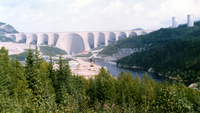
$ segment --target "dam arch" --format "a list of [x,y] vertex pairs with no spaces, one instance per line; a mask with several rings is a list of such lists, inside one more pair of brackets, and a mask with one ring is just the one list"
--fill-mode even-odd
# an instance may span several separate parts
[[94,42],[95,44],[94,39],[94,34],[92,33],[87,33],[87,40],[89,45],[91,49],[94,48]]
[[116,38],[116,34],[113,32],[109,32],[108,40],[108,44],[113,43],[117,40]]
[[13,35],[8,36],[15,41],[16,41],[16,36],[12,34]]
[[126,33],[121,31],[122,32],[119,32],[118,40],[122,39],[127,37]]
[[[102,45],[108,46],[107,45],[116,41],[119,39],[122,39],[128,37],[139,35],[144,35],[151,32],[156,31],[154,30],[123,30],[121,31],[91,31],[87,32],[83,31],[77,32],[60,32],[38,33],[8,33],[6,34],[5,32],[5,36],[9,37],[15,40],[19,43],[34,44],[43,45],[47,45],[58,47],[58,48],[66,50],[69,53],[73,53],[71,52],[77,53],[82,51],[89,50],[92,48],[95,48]],[[77,48],[77,52],[75,49],[72,49],[76,47],[72,45],[76,45],[74,42],[73,44],[67,43],[69,42],[75,40],[69,37],[71,37],[70,35],[76,36],[74,38],[78,40],[78,43],[81,42],[78,46],[80,45],[83,46],[83,45],[85,46],[80,48],[82,49]],[[68,46],[71,48],[68,51],[66,48]]]
[[21,43],[26,43],[27,39],[27,36],[23,34],[20,34],[18,37],[18,41],[16,42]]
[[49,40],[49,44],[47,45],[56,46],[57,42],[59,38],[59,35],[57,33],[53,33],[55,34],[50,35]]
[[41,34],[39,40],[41,41],[38,41],[38,45],[48,45],[49,36],[46,34]]
[[130,32],[128,35],[128,37],[137,36],[137,33],[135,32]]
[[105,40],[106,42],[105,35],[105,34],[101,32],[100,33],[99,31],[98,36],[97,46],[100,46],[105,45]]
[[39,37],[35,34],[31,34],[29,38],[29,40],[28,44],[37,44],[38,38]]
[[79,34],[74,33],[70,33],[70,34],[65,35],[63,39],[62,40],[61,44],[63,49],[69,54],[81,53],[82,52],[85,50],[85,47],[83,39]]

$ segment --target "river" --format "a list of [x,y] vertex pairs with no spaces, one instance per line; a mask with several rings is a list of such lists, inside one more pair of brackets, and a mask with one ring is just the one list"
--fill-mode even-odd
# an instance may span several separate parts
[[154,73],[150,73],[146,70],[140,69],[126,68],[118,67],[117,68],[116,63],[112,62],[94,62],[94,64],[95,64],[106,67],[110,72],[112,76],[113,74],[115,77],[119,77],[118,76],[121,71],[121,70],[125,70],[123,71],[126,72],[128,71],[132,76],[134,78],[138,76],[140,79],[142,78],[143,74],[148,73],[148,76],[156,81],[156,82],[161,81],[162,83],[166,81],[167,80],[172,83],[172,80],[168,78],[163,76],[159,76],[159,75]]

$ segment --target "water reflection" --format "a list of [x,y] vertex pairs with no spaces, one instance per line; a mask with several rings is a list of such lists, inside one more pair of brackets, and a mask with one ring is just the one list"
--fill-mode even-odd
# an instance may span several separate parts
[[138,76],[141,80],[142,77],[144,73],[145,75],[145,72],[148,73],[148,76],[156,81],[156,82],[161,81],[162,83],[167,80],[170,82],[172,82],[172,80],[166,77],[162,76],[160,76],[154,73],[150,73],[146,70],[140,69],[126,68],[118,67],[117,68],[116,63],[108,62],[94,62],[94,64],[95,64],[106,67],[110,72],[110,73],[116,77],[118,77],[118,76],[121,71],[121,70],[125,70],[123,71],[126,72],[128,71],[132,76],[134,78]]

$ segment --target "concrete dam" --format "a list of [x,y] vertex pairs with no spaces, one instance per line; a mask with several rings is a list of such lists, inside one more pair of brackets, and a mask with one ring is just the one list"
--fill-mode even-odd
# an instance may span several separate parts
[[54,46],[64,50],[69,54],[76,53],[80,53],[86,50],[90,50],[93,48],[95,48],[102,45],[106,46],[109,44],[121,39],[133,36],[142,35],[148,34],[149,33],[153,31],[154,30],[131,30],[129,31],[115,31],[95,32],[73,32],[53,33],[27,33],[5,34],[6,36],[11,38],[17,42],[18,43],[30,44],[39,45],[45,45]]

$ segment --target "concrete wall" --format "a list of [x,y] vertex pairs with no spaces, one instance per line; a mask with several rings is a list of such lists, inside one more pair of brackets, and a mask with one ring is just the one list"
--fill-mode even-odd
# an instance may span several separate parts
[[116,31],[96,32],[73,32],[57,33],[31,33],[19,34],[21,33],[15,34],[5,34],[6,36],[11,38],[15,40],[19,43],[33,44],[42,45],[56,46],[57,47],[63,49],[69,54],[75,53],[79,53],[86,50],[90,50],[99,46],[106,46],[109,44],[121,39],[133,36],[142,35],[144,35],[153,31],[154,30],[138,30],[136,31]]

